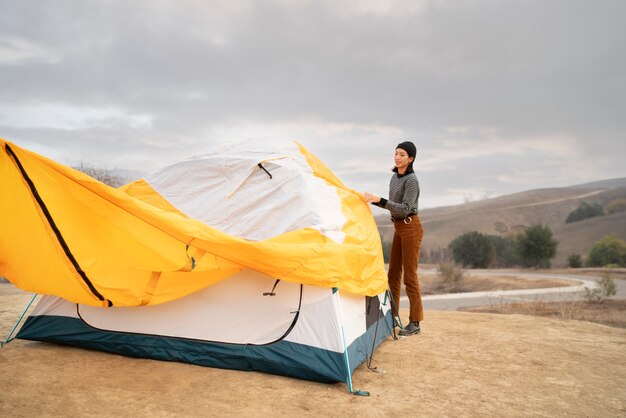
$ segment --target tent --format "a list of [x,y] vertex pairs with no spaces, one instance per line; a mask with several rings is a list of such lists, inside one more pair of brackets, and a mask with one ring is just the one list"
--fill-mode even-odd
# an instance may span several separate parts
[[83,174],[0,139],[0,220],[0,273],[22,289],[45,294],[19,332],[17,338],[61,343],[139,357],[180,361],[207,366],[260,371],[320,381],[346,381],[352,391],[351,374],[393,330],[379,235],[369,207],[358,192],[349,189],[317,158],[296,142],[276,145],[251,141],[224,147],[171,164],[117,190]]

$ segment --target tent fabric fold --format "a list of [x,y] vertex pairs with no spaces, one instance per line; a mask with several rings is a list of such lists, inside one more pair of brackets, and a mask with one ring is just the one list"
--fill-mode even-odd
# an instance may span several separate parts
[[[94,306],[135,306],[160,304],[186,296],[246,269],[258,271],[277,279],[323,287],[336,287],[354,294],[372,296],[380,294],[387,288],[379,234],[370,209],[359,193],[348,188],[316,157],[297,143],[270,152],[249,143],[184,160],[150,174],[145,178],[116,189],[108,186],[80,172],[0,139],[0,274],[24,290],[61,297],[72,302]],[[264,232],[265,224],[285,223],[274,228],[285,232],[274,234]],[[294,189],[313,187],[311,196],[296,194]],[[331,197],[316,201],[315,196],[320,191]],[[250,170],[262,160],[264,169]],[[306,208],[324,204],[313,212]],[[207,213],[209,218],[202,219],[198,213]],[[237,191],[230,197],[226,190]]]

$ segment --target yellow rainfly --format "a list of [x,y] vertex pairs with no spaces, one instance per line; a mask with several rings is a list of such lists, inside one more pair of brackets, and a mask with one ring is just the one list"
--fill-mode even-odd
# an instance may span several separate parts
[[20,288],[28,291],[58,296],[77,303],[95,306],[137,306],[164,303],[192,293],[244,269],[252,269],[283,280],[316,286],[335,287],[355,294],[373,296],[385,291],[387,284],[379,234],[370,209],[360,193],[346,187],[318,158],[299,146],[314,174],[336,189],[346,221],[342,230],[346,237],[343,243],[336,243],[313,228],[298,229],[263,241],[251,241],[224,233],[178,211],[146,183],[140,180],[118,189],[110,187],[80,172],[0,139],[0,274]]

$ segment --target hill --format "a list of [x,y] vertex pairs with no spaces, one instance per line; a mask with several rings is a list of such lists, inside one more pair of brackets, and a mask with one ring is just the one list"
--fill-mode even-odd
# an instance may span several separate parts
[[[464,204],[421,210],[420,215],[425,231],[422,252],[428,261],[435,262],[438,255],[445,251],[449,243],[460,234],[474,230],[487,234],[504,236],[519,233],[531,225],[540,224],[549,226],[559,242],[556,257],[551,261],[555,267],[564,266],[569,255],[575,253],[585,256],[595,241],[610,233],[614,233],[620,238],[626,240],[626,213],[622,212],[588,219],[568,224],[565,223],[567,216],[583,202],[605,206],[613,200],[626,198],[626,178],[618,178],[559,188],[551,188],[532,190]],[[376,220],[384,241],[390,241],[393,234],[393,227],[387,215],[377,215]]]

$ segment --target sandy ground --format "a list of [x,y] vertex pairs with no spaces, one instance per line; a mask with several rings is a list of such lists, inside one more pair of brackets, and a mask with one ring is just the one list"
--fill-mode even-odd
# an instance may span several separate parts
[[[183,364],[130,358],[93,351],[50,344],[16,340],[0,349],[0,417],[66,416],[85,416],[223,416],[232,415],[256,417],[277,416],[530,416],[626,416],[626,330],[591,323],[515,315],[428,311],[421,335],[384,342],[374,356],[374,366],[385,370],[386,374],[370,372],[363,364],[353,376],[355,388],[370,391],[370,398],[348,394],[345,383],[323,384],[260,373],[215,369]],[[0,284],[0,334],[5,337],[30,297],[7,284]]]

